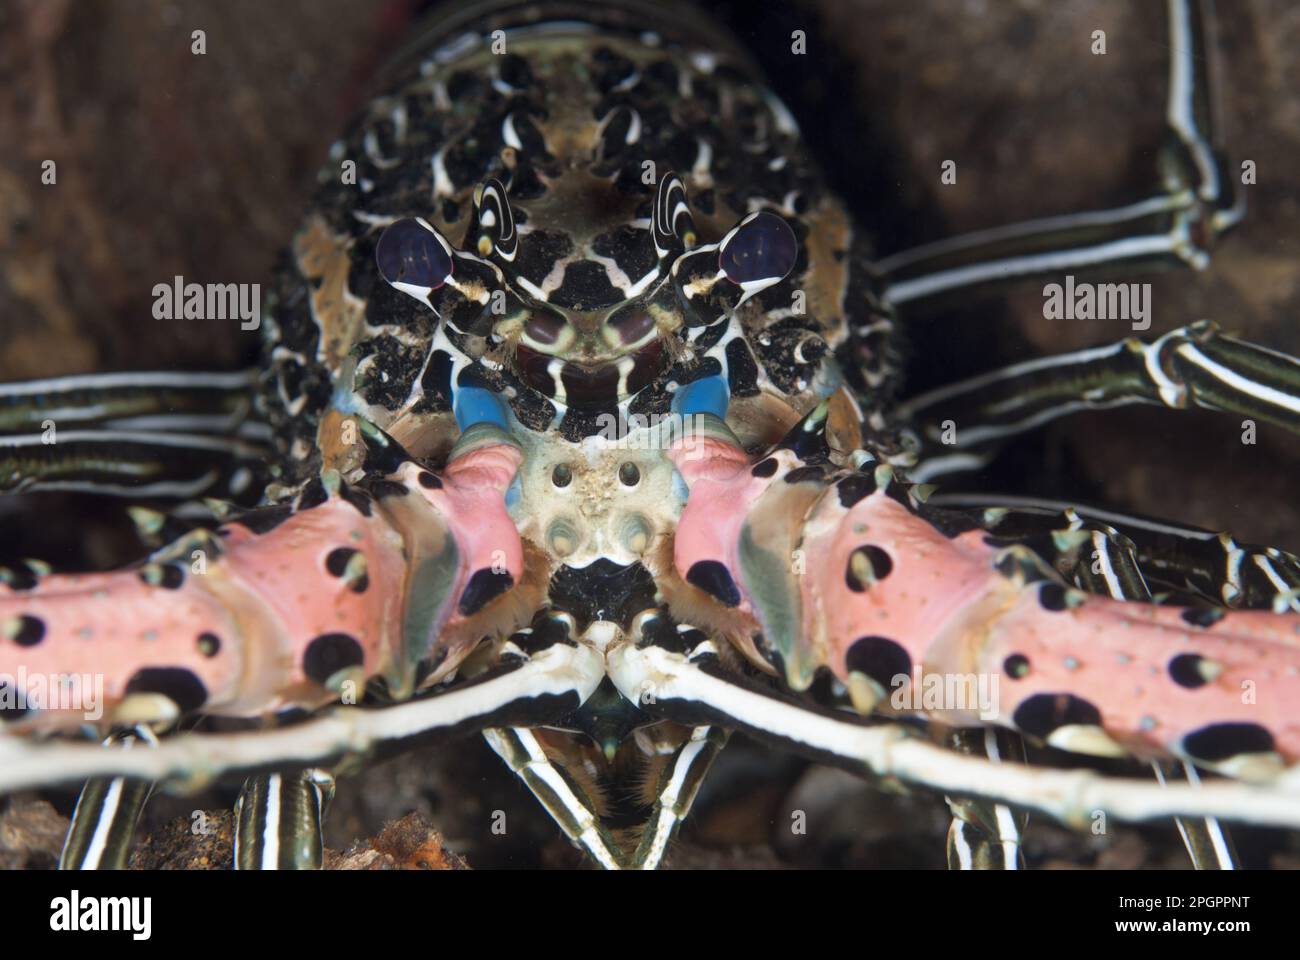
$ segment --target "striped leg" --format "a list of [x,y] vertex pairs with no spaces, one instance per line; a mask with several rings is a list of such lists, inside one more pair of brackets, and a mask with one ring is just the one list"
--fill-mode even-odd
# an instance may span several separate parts
[[997,442],[1081,409],[1099,409],[1139,403],[1178,409],[1194,406],[1254,418],[1300,433],[1300,360],[1220,333],[1214,323],[1204,321],[1174,330],[1147,344],[1133,337],[1108,346],[1024,362],[929,392],[902,404],[898,416],[917,425],[914,440],[922,461],[910,474],[914,480],[923,481],[985,463]]
[[[1110,527],[1132,545],[1133,554],[1144,581],[1160,596],[1170,593],[1180,602],[1221,604],[1230,608],[1286,610],[1300,609],[1300,558],[1278,548],[1237,542],[1232,536],[1091,507],[1038,498],[960,493],[935,493],[928,505],[972,511],[986,530],[1001,535],[1046,534],[1081,521]],[[1088,565],[1079,567],[1080,586],[1092,592],[1107,593],[1095,580]],[[1115,542],[1113,537],[1098,558],[1110,564]]]
[[234,865],[235,870],[293,870],[320,869],[323,862],[323,820],[334,791],[334,778],[328,773],[317,768],[286,774],[277,773],[254,776],[245,781],[235,806]]
[[[1228,831],[1217,818],[1211,817],[1196,819],[1177,817],[1175,821],[1194,868],[1198,870],[1240,870],[1240,864],[1234,843]],[[1185,762],[1167,764],[1153,761],[1152,768],[1156,779],[1162,784],[1185,781],[1193,785],[1200,784],[1200,779],[1195,767]]]
[[129,429],[159,429],[165,432],[232,433],[247,416],[251,408],[251,393],[256,380],[256,370],[229,372],[123,372],[80,375],[0,384],[0,433],[17,433],[51,419],[61,428],[83,428],[92,425]]
[[616,845],[592,809],[592,802],[583,789],[557,764],[552,762],[533,732],[525,728],[488,728],[482,732],[487,742],[529,789],[572,842],[587,853],[603,868],[615,871],[622,868]]
[[256,469],[265,456],[266,448],[243,440],[206,435],[114,430],[56,431],[56,441],[50,444],[42,433],[0,437],[0,493],[64,491],[126,497],[187,499],[209,493],[237,497],[252,491]]
[[[136,825],[154,786],[150,781],[117,777],[92,779],[85,784],[79,797],[60,858],[59,870],[125,869],[129,858]],[[156,747],[156,737],[147,727],[139,726],[131,731],[113,735],[104,740],[103,747],[126,750],[142,742]]]
[[729,735],[724,729],[714,726],[701,725],[694,728],[688,740],[675,751],[671,761],[664,769],[657,784],[654,806],[630,865],[635,869],[656,870],[662,863],[672,836],[688,814],[704,778],[713,761],[725,745]]
[[[947,837],[947,857],[950,870],[1015,870],[1025,868],[1024,857],[1020,844],[1028,816],[1005,805],[971,797],[948,796],[946,800],[954,816]],[[993,763],[1000,763],[1004,758],[1018,762],[1025,762],[1024,740],[1010,731],[983,728],[954,731],[949,737],[950,745],[961,752],[986,758]]]
[[0,492],[56,490],[138,497],[186,498],[208,493],[235,497],[252,491],[271,436],[264,425],[249,421],[254,373],[246,371],[230,373],[139,372],[84,375],[0,385]]
[[1167,145],[1160,158],[1161,194],[1121,208],[1033,220],[957,237],[894,254],[873,265],[886,279],[885,299],[894,306],[1032,277],[1107,267],[1144,265],[1207,266],[1211,242],[1241,219],[1245,205],[1234,198],[1224,156],[1216,147],[1211,105],[1206,16],[1196,0],[1169,0],[1170,55],[1168,96],[1166,105]]

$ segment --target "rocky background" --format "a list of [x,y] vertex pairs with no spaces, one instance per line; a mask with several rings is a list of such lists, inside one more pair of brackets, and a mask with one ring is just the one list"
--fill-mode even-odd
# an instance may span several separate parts
[[[228,325],[153,320],[151,288],[179,274],[195,282],[265,282],[312,192],[316,169],[347,114],[366,98],[368,79],[425,6],[417,0],[225,0],[16,0],[0,7],[0,339],[0,380],[93,370],[233,366],[251,360],[256,345]],[[883,254],[950,234],[1019,219],[1129,202],[1151,190],[1161,132],[1168,44],[1162,4],[1107,0],[812,0],[770,5],[732,0],[717,11],[752,43]],[[1154,334],[1206,316],[1257,342],[1300,355],[1300,55],[1300,8],[1288,0],[1236,0],[1220,5],[1219,62],[1226,135],[1232,157],[1258,164],[1247,221],[1222,243],[1208,272],[1115,277],[1153,282]],[[1172,517],[1300,551],[1300,442],[1261,423],[1257,445],[1243,446],[1233,418],[1133,408],[1061,421],[1011,451],[1002,467],[966,487],[1067,496]],[[742,747],[729,753],[678,853],[678,863],[941,865],[945,817],[937,799],[891,799],[839,775]],[[472,865],[575,862],[573,855],[486,749],[475,743],[456,759],[395,763],[341,791],[330,841],[340,848],[413,809],[428,815]],[[911,380],[917,389],[1003,363],[1118,339],[1127,331],[1100,321],[1044,321],[1040,287],[1032,286],[915,318]],[[1044,827],[1038,862],[1121,866],[1179,862],[1170,830],[1132,831],[1088,843]],[[493,848],[480,826],[503,797],[522,828]],[[790,837],[788,811],[799,804],[826,812],[810,837]],[[1295,858],[1271,836],[1244,841],[1260,864]],[[0,847],[15,848],[13,808],[0,821]],[[806,31],[808,53],[793,57],[788,37],[794,28]],[[166,801],[152,817],[183,814],[194,801]],[[957,161],[957,185],[940,185],[940,164]],[[1089,53],[1095,29],[1107,31],[1107,55]],[[207,54],[190,53],[194,29],[206,31]],[[57,184],[40,183],[44,160],[57,163]],[[30,863],[48,863],[37,842]]]

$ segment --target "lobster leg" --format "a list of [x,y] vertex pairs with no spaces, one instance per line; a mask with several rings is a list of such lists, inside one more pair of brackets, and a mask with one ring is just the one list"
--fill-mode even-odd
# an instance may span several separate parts
[[[990,803],[979,798],[949,795],[947,802],[953,814],[947,838],[947,853],[949,868],[963,870],[1015,870],[1024,868],[1024,857],[1019,844],[1027,821],[1026,815],[1000,803]],[[962,752],[987,758],[992,763],[1002,762],[1003,758],[1021,762],[1025,760],[1023,740],[1009,731],[985,728],[953,731],[949,737],[950,745]]]
[[[59,870],[125,869],[129,858],[136,825],[154,786],[152,782],[113,777],[92,779],[83,788],[76,805],[60,858]],[[153,745],[158,742],[149,728],[141,726],[132,731],[111,736],[102,743],[105,748],[128,749],[141,742]]]
[[617,870],[622,868],[617,846],[592,809],[592,802],[579,785],[563,773],[563,766],[553,763],[532,731],[521,727],[484,729],[483,734],[489,745],[529,789],[572,842],[587,853],[604,869]]
[[690,736],[674,753],[671,761],[664,769],[656,786],[655,802],[639,843],[632,857],[631,865],[633,869],[654,870],[662,863],[673,835],[690,811],[705,775],[727,741],[729,733],[719,726],[700,725],[693,729]]
[[995,443],[1081,409],[1099,409],[1139,403],[1178,409],[1196,406],[1260,420],[1300,433],[1300,360],[1219,333],[1216,324],[1203,321],[1167,333],[1149,344],[1132,337],[1109,346],[1025,362],[932,391],[903,403],[898,416],[917,425],[917,444],[922,461],[911,473],[915,480],[929,480],[949,472],[979,465]]
[[206,432],[231,433],[245,420],[251,408],[251,393],[257,377],[255,370],[224,373],[180,372],[131,372],[88,374],[0,384],[0,434],[17,433],[37,427],[46,419],[52,420],[61,428],[103,425],[124,429],[162,429],[166,432]]
[[[1195,870],[1235,870],[1241,867],[1234,843],[1229,832],[1215,816],[1198,819],[1175,817],[1175,823]],[[1184,761],[1173,763],[1152,760],[1152,769],[1158,782],[1162,784],[1184,781],[1193,785],[1201,783],[1195,766]]]
[[236,870],[281,870],[320,869],[323,863],[323,820],[334,791],[334,778],[324,771],[312,769],[289,773],[273,773],[250,777],[242,787],[235,807],[234,866]]
[[56,442],[50,443],[42,433],[0,437],[0,493],[58,491],[140,498],[193,498],[209,492],[238,497],[253,488],[254,472],[265,458],[266,448],[244,440],[207,435],[117,430],[80,430],[55,432]]
[[899,252],[872,265],[886,278],[884,300],[895,306],[1033,277],[1114,266],[1157,264],[1203,268],[1209,263],[1209,242],[1240,221],[1245,204],[1234,198],[1225,156],[1216,148],[1211,109],[1206,16],[1197,0],[1168,0],[1170,40],[1169,87],[1166,110],[1167,144],[1161,156],[1162,193],[1121,208],[1045,218],[990,229]]
[[56,490],[134,497],[187,498],[210,492],[237,497],[254,489],[270,440],[263,425],[246,421],[251,408],[252,374],[143,372],[84,375],[0,385],[0,492]]
[[1058,501],[1021,497],[958,493],[936,493],[929,504],[966,510],[978,507],[980,524],[990,532],[1001,533],[1005,529],[1047,531],[1072,524],[1075,518],[1103,523],[1119,531],[1125,541],[1132,543],[1136,562],[1144,580],[1158,591],[1173,591],[1178,595],[1234,608],[1283,610],[1296,608],[1300,579],[1300,557],[1277,548],[1239,542],[1229,535]]

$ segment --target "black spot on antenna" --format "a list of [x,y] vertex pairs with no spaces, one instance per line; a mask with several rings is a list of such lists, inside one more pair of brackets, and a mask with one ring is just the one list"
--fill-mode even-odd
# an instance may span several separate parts
[[158,579],[156,584],[151,578],[152,571],[149,566],[140,571],[139,575],[141,580],[147,584],[154,585],[167,589],[175,590],[183,586],[185,577],[183,569],[178,564],[162,564],[155,567]]
[[496,572],[487,567],[474,572],[459,600],[458,607],[462,614],[468,616],[477,612],[489,602],[512,587],[514,583],[513,576],[508,572]]
[[304,652],[302,665],[304,673],[315,682],[322,685],[333,675],[342,669],[364,665],[364,651],[360,643],[352,636],[344,633],[331,633],[321,635],[313,639]]
[[6,582],[12,591],[23,591],[30,590],[36,587],[38,583],[38,578],[36,574],[25,566],[21,566],[8,569],[6,578],[1,578],[0,582]]
[[1030,668],[1030,661],[1025,655],[1018,653],[1014,653],[1005,658],[1003,665],[1003,669],[1007,676],[1013,679],[1021,679],[1029,674]]
[[1186,735],[1182,742],[1183,749],[1188,755],[1201,760],[1213,762],[1222,761],[1241,754],[1266,753],[1275,751],[1275,741],[1273,735],[1264,727],[1258,724],[1241,722],[1227,722],[1204,726]]
[[1013,716],[1013,722],[1019,729],[1036,737],[1045,737],[1060,727],[1078,725],[1100,726],[1101,715],[1097,707],[1088,701],[1067,693],[1044,693],[1031,696],[1018,706]]
[[886,690],[893,689],[893,678],[899,675],[911,676],[913,661],[907,650],[896,641],[880,636],[862,636],[853,642],[846,654],[846,666],[848,671],[862,673],[869,677]]
[[160,584],[163,588],[173,590],[179,589],[184,584],[185,576],[183,569],[179,564],[170,563],[162,565],[162,576]]
[[865,545],[854,550],[851,554],[846,565],[845,576],[846,583],[850,590],[858,593],[865,592],[868,588],[869,584],[858,577],[854,570],[856,557],[865,560],[872,578],[877,581],[882,580],[889,576],[893,568],[892,559],[884,549],[874,545]]
[[1211,680],[1203,666],[1206,662],[1202,656],[1194,653],[1177,654],[1169,661],[1167,669],[1171,678],[1180,686],[1190,689],[1196,689],[1207,684]]
[[726,567],[720,562],[713,560],[698,561],[691,566],[686,575],[686,581],[708,593],[727,606],[732,607],[738,606],[741,600],[739,589]]
[[1041,585],[1038,591],[1038,600],[1041,607],[1046,610],[1053,612],[1060,612],[1067,609],[1067,594],[1065,588],[1058,584],[1049,582]]
[[337,547],[328,554],[326,560],[326,569],[333,577],[343,577],[350,559],[359,552],[351,547]]
[[174,702],[183,714],[198,710],[208,699],[208,691],[201,679],[190,669],[178,667],[149,667],[138,670],[126,684],[126,694],[143,693],[153,693],[165,696]]
[[40,644],[46,635],[46,626],[44,620],[29,614],[22,614],[17,619],[17,628],[13,635],[14,642],[20,647],[30,647]]

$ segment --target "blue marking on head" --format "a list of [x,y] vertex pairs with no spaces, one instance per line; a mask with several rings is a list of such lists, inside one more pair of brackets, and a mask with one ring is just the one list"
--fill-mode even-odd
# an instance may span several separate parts
[[684,504],[689,496],[689,488],[682,474],[675,467],[672,472],[671,483],[671,489],[673,495],[679,503]]
[[672,398],[671,411],[684,417],[706,413],[715,415],[720,419],[725,419],[729,401],[729,389],[725,375],[718,374],[697,380],[678,388]]
[[516,473],[507,489],[505,493],[504,500],[507,510],[513,512],[519,503],[522,495],[522,485],[519,473]]
[[505,403],[497,393],[480,387],[462,386],[454,390],[453,412],[458,425],[462,432],[474,424],[486,422],[495,425],[508,432],[510,428]]

